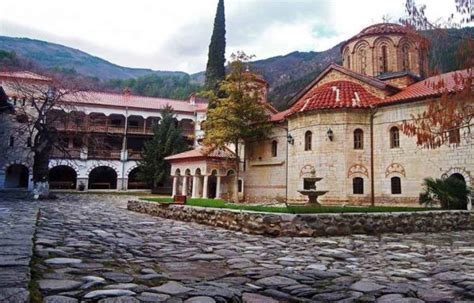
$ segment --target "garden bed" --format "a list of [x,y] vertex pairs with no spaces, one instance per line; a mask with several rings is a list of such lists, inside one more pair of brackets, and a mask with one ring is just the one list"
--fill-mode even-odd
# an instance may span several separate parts
[[[227,209],[262,212],[275,213],[309,214],[328,213],[362,213],[411,212],[437,210],[435,208],[417,207],[378,206],[328,206],[314,207],[302,205],[276,206],[239,204],[229,203],[223,200],[209,199],[188,199],[186,203],[187,206],[207,207],[210,208]],[[153,198],[141,198],[141,200],[160,203],[172,203],[174,200],[170,197],[155,197]]]
[[[421,208],[369,207],[332,207],[310,208],[294,206],[289,209],[285,207],[260,206],[228,204],[221,200],[212,201],[199,199],[189,199],[186,205],[176,205],[171,203],[171,198],[142,198],[141,200],[128,201],[128,209],[134,211],[160,217],[188,222],[192,222],[254,234],[274,236],[298,236],[303,237],[326,236],[336,236],[354,234],[374,234],[394,232],[399,233],[424,232],[434,232],[471,229],[471,214],[467,211],[450,211],[432,210]],[[296,212],[300,213],[287,213],[291,211]]]

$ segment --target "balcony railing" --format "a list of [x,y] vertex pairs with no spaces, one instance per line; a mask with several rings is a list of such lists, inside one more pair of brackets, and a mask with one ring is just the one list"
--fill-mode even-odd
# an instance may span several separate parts
[[52,158],[69,158],[76,159],[80,158],[81,152],[81,150],[79,149],[70,149],[60,150],[54,149],[51,155]]
[[[125,126],[123,125],[117,126],[119,125],[96,124],[92,123],[86,124],[64,123],[65,122],[56,121],[50,124],[60,131],[84,132],[107,133],[121,134],[125,133]],[[152,135],[153,131],[152,127],[134,126],[128,126],[127,133],[132,134],[139,134]]]
[[101,159],[116,160],[120,160],[121,158],[121,150],[89,150],[88,153],[88,158],[93,159]]

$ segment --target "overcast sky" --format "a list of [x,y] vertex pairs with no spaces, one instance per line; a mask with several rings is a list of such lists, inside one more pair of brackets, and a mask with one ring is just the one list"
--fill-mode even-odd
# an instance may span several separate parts
[[[77,0],[73,1],[47,0],[0,0],[0,35],[33,38],[61,44],[76,48],[123,66],[150,68],[158,70],[179,70],[192,73],[205,69],[207,54],[217,2],[217,0],[174,0],[170,1],[146,0]],[[227,35],[227,57],[237,50],[243,50],[248,54],[255,54],[258,60],[295,51],[322,51],[355,34],[368,25],[380,22],[385,15],[395,21],[404,14],[404,0],[225,0]],[[433,19],[447,16],[454,11],[454,0],[417,0],[419,4],[427,4],[427,15]]]

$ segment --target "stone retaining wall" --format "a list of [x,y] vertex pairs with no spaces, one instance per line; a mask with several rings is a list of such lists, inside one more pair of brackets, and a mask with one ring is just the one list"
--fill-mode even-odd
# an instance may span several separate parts
[[274,236],[333,236],[353,234],[372,234],[392,232],[400,233],[423,232],[434,232],[456,230],[472,229],[472,217],[469,211],[432,211],[385,213],[355,213],[333,214],[288,214],[266,213],[212,208],[194,207],[179,205],[169,205],[152,202],[140,201],[128,201],[128,210],[166,218],[214,226],[247,233]]

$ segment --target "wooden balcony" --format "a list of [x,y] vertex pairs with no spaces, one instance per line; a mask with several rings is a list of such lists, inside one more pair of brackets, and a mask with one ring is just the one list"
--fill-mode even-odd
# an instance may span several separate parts
[[89,150],[88,153],[88,159],[95,159],[120,160],[121,158],[121,150]]
[[51,155],[51,158],[63,158],[78,159],[80,158],[81,150],[79,149],[66,149],[65,151],[54,149]]

